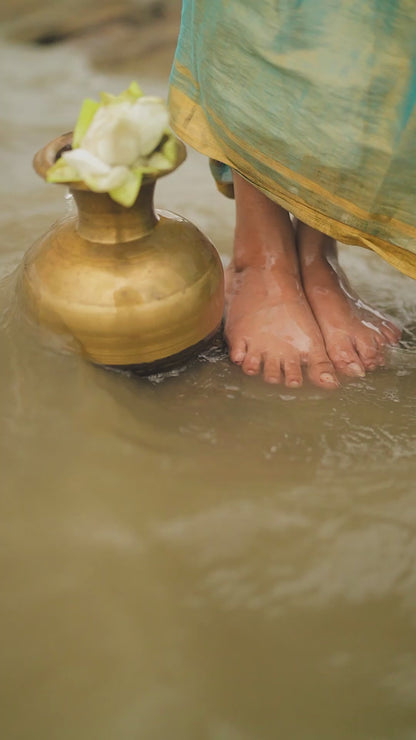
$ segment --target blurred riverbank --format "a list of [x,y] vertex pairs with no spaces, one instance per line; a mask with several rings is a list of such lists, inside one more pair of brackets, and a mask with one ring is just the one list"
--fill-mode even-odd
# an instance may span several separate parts
[[137,61],[147,55],[164,50],[164,56],[170,60],[175,47],[179,25],[181,0],[122,0],[102,2],[102,0],[31,0],[6,1],[0,7],[0,36],[10,41],[42,46],[52,46],[59,43],[72,42],[94,65],[110,70],[131,63],[133,69]]

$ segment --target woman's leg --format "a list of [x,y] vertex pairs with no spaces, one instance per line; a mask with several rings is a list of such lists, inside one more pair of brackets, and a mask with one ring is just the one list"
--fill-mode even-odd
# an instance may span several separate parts
[[374,309],[364,304],[351,289],[345,276],[338,265],[335,241],[301,222],[297,222],[296,236],[303,287],[307,298],[323,336],[328,354],[338,371],[350,376],[364,376],[365,372],[384,364],[383,351],[386,344],[395,344],[400,338],[401,331],[390,321]]
[[227,299],[225,332],[233,362],[242,366],[244,372],[251,375],[258,374],[262,368],[265,380],[271,383],[283,382],[290,387],[299,387],[302,383],[302,366],[306,367],[307,373],[312,382],[319,386],[329,388],[337,387],[338,383],[333,365],[328,357],[321,333],[303,291],[297,255],[294,230],[288,213],[281,208],[236,173],[234,177],[236,205],[236,228],[233,260],[227,272]]

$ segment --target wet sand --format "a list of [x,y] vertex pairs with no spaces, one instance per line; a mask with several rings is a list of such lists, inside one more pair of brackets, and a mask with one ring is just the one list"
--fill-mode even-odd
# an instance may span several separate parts
[[[27,248],[66,208],[63,188],[44,184],[30,168],[33,152],[74,124],[81,100],[102,90],[118,92],[136,77],[147,92],[166,95],[172,41],[136,57],[128,55],[111,69],[93,55],[105,48],[102,34],[42,48],[2,40],[0,52],[7,75],[3,91],[0,188],[2,247],[0,251],[0,316],[1,614],[2,651],[0,733],[7,740],[235,740],[413,740],[416,736],[416,300],[414,283],[359,249],[343,248],[343,265],[364,296],[408,326],[402,346],[390,352],[388,367],[359,381],[348,381],[334,394],[307,386],[296,393],[265,385],[260,379],[244,377],[218,347],[174,374],[144,380],[99,369],[72,355],[63,355],[26,321],[15,299],[15,273]],[[210,236],[225,259],[231,250],[234,205],[215,192],[204,158],[190,151],[186,165],[157,186],[157,205],[188,217]]]

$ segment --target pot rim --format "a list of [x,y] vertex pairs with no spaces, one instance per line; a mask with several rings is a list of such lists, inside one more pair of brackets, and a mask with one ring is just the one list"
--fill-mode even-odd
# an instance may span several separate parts
[[[45,180],[49,169],[57,160],[59,152],[67,146],[72,144],[73,132],[70,131],[59,136],[52,140],[37,152],[33,159],[33,166],[37,174]],[[169,169],[158,170],[152,175],[144,175],[143,180],[143,184],[149,184],[162,177],[176,170],[185,160],[187,155],[185,145],[180,139],[175,136],[177,148],[177,158],[175,164]],[[53,183],[64,185],[72,189],[85,190],[87,191],[91,189],[82,181],[71,182]]]

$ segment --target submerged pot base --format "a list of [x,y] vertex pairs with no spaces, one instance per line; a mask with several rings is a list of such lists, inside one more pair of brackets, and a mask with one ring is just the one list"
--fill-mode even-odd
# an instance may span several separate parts
[[167,373],[177,368],[187,364],[201,353],[210,348],[216,343],[216,339],[222,343],[222,325],[220,324],[217,329],[202,340],[188,348],[178,353],[154,362],[126,365],[99,365],[105,369],[123,371],[129,372],[139,376],[144,377],[161,373]]

